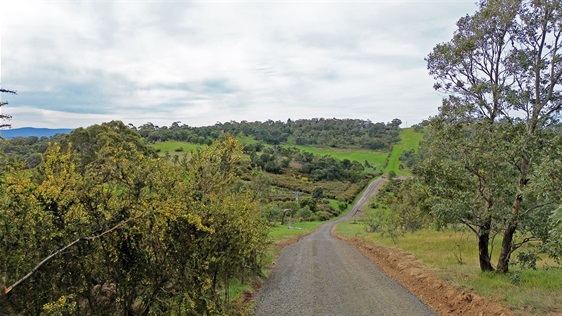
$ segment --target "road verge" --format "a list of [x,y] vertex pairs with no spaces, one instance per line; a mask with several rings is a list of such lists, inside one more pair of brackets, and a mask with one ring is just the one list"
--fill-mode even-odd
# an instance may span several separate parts
[[421,299],[425,303],[441,315],[486,315],[507,316],[514,315],[511,311],[495,302],[483,298],[469,291],[459,289],[449,283],[434,276],[434,274],[412,255],[399,249],[389,248],[370,244],[358,237],[348,238],[338,235],[333,232],[334,236],[349,243],[355,247],[366,257],[375,263],[384,271]]

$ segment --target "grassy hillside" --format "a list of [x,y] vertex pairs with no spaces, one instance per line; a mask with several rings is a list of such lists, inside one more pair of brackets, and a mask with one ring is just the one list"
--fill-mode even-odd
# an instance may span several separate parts
[[[357,161],[363,164],[366,161],[377,169],[374,170],[381,171],[388,157],[388,163],[383,172],[393,171],[400,176],[406,176],[411,175],[411,171],[404,169],[400,169],[400,163],[399,158],[403,151],[413,149],[417,151],[419,143],[423,136],[423,133],[414,132],[413,128],[407,128],[400,131],[400,142],[394,146],[391,153],[387,151],[379,151],[363,149],[338,148],[311,146],[282,144],[282,146],[296,147],[300,150],[321,156],[328,155],[340,160],[347,159],[353,161]],[[153,147],[159,150],[159,155],[164,156],[168,152],[170,156],[181,155],[180,147],[184,152],[188,152],[200,147],[205,146],[184,142],[172,141],[156,142]],[[252,137],[244,137],[239,140],[244,145],[258,142]],[[368,171],[373,171],[370,167]]]
[[400,135],[401,140],[393,148],[390,154],[387,166],[384,171],[387,172],[394,171],[397,175],[402,176],[407,176],[411,175],[411,171],[406,169],[400,169],[400,163],[399,158],[403,151],[407,151],[413,149],[417,152],[420,142],[424,134],[420,133],[414,132],[413,128],[407,128],[401,130]]

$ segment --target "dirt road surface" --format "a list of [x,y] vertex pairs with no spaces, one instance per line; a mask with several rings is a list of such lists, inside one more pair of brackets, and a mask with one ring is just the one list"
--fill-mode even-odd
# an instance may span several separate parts
[[326,223],[315,232],[305,237],[298,242],[284,249],[268,279],[257,295],[254,316],[293,315],[336,315],[340,316],[379,315],[437,315],[432,310],[393,279],[387,275],[355,248],[347,243],[332,236],[330,232],[337,222],[351,218],[368,199],[382,179],[373,182],[347,215],[340,219]]

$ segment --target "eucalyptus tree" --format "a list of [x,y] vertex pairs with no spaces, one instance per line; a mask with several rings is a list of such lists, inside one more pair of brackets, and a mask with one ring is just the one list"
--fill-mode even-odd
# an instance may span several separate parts
[[[437,117],[433,121],[433,137],[428,153],[436,153],[437,145],[443,150],[440,154],[441,162],[431,160],[439,175],[445,178],[452,172],[457,172],[454,178],[461,175],[465,182],[458,182],[457,194],[449,198],[461,203],[469,212],[461,216],[449,216],[467,225],[479,236],[481,266],[482,270],[493,270],[492,265],[485,259],[490,256],[486,239],[494,232],[500,233],[503,238],[497,265],[497,272],[506,273],[512,252],[527,242],[546,238],[545,230],[550,224],[548,215],[559,201],[555,190],[549,193],[536,191],[546,180],[539,171],[544,163],[559,160],[559,139],[548,127],[558,121],[562,104],[562,3],[557,0],[526,1],[514,0],[483,0],[474,14],[463,17],[457,23],[457,29],[449,42],[436,45],[426,59],[429,71],[436,81],[434,88],[447,95]],[[443,216],[456,214],[452,206],[441,209]],[[544,191],[553,188],[544,185]]]

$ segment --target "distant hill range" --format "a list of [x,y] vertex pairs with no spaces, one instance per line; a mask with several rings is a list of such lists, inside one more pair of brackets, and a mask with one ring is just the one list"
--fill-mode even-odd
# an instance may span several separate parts
[[25,127],[21,128],[16,128],[12,129],[0,130],[0,135],[7,139],[11,139],[17,137],[26,137],[35,136],[40,138],[44,136],[46,137],[50,137],[60,133],[66,134],[70,133],[73,129],[56,129],[42,128]]

